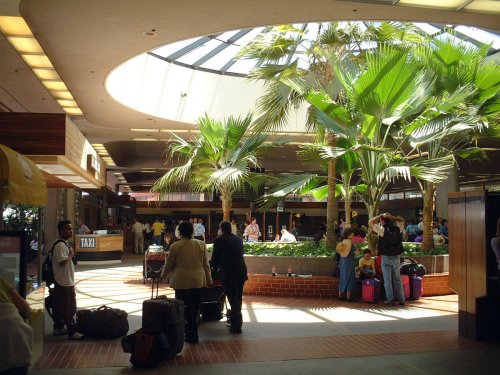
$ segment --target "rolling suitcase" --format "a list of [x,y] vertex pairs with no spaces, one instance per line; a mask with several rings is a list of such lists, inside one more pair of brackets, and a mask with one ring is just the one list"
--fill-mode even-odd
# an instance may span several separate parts
[[377,279],[369,278],[371,279],[366,279],[362,280],[362,300],[363,302],[374,303],[378,303],[378,301],[380,294],[380,281]]
[[[152,285],[152,292],[151,299],[143,301],[143,306],[142,327],[143,331],[155,331],[164,332],[167,336],[169,347],[168,359],[173,357],[182,350],[184,343],[184,330],[185,326],[184,311],[184,301],[164,296],[158,296],[159,274],[157,274],[153,280]],[[156,279],[157,290],[155,299],[153,297],[154,279]]]
[[411,294],[410,291],[410,277],[407,275],[401,275],[401,281],[403,286],[404,294],[405,299],[410,299]]
[[422,296],[423,292],[422,282],[422,278],[418,276],[412,276],[410,280],[410,299],[417,300]]

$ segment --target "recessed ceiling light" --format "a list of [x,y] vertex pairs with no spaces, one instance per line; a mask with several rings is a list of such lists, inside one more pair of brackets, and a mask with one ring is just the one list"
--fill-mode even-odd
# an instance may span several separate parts
[[159,35],[157,34],[155,29],[153,29],[146,31],[142,32],[143,35],[149,37],[155,37]]

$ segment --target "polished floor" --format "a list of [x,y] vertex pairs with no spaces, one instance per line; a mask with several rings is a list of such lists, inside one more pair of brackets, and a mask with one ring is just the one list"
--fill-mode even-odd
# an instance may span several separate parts
[[[182,352],[173,359],[152,370],[132,370],[129,361],[130,354],[123,353],[119,340],[96,340],[68,341],[63,337],[52,337],[50,318],[46,318],[45,355],[31,370],[31,374],[121,374],[131,372],[182,374],[216,374],[226,372],[245,374],[428,374],[471,374],[479,371],[483,374],[498,374],[500,363],[500,343],[480,343],[459,337],[457,331],[457,296],[430,297],[410,302],[406,306],[388,307],[382,304],[349,303],[328,299],[297,299],[277,297],[244,296],[244,323],[242,336],[230,334],[224,320],[217,322],[202,322],[199,328],[200,344],[186,344]],[[126,310],[129,314],[130,332],[141,327],[142,301],[151,295],[151,280],[143,284],[141,258],[130,256],[121,264],[104,267],[78,266],[77,277],[78,308],[98,307],[104,304]],[[173,295],[173,291],[160,283],[160,294]]]

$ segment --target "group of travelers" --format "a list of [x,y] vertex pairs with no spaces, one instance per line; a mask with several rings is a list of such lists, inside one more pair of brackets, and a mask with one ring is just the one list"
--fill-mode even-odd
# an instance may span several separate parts
[[[202,297],[203,289],[213,285],[212,276],[213,269],[220,270],[221,281],[231,307],[228,319],[230,323],[229,332],[237,334],[242,333],[242,327],[243,321],[241,312],[243,289],[244,284],[247,279],[247,270],[243,256],[243,240],[233,233],[231,223],[225,220],[220,223],[220,234],[214,241],[214,248],[210,266],[206,244],[204,240],[195,238],[195,224],[190,221],[180,222],[176,229],[180,239],[170,246],[164,272],[169,274],[169,286],[175,290],[175,297],[184,301],[186,326],[185,335],[185,341],[191,343],[198,343],[198,319]],[[74,251],[69,241],[73,236],[73,229],[70,221],[65,220],[58,223],[59,238],[54,244],[53,248],[52,265],[54,273],[54,287],[51,293],[51,299],[53,323],[53,332],[54,336],[67,335],[67,339],[78,340],[84,337],[77,330],[74,318],[77,308],[75,286],[75,270],[73,262]],[[12,293],[14,289],[8,283],[0,282],[0,308],[3,301],[16,302],[16,306],[22,314],[29,314],[29,306],[18,304],[18,298]],[[27,341],[32,333],[26,332]],[[15,364],[23,365],[23,363],[10,361]],[[134,225],[140,222],[135,220]]]
[[[404,241],[408,242],[412,242],[421,243],[423,240],[423,233],[424,225],[421,219],[418,223],[413,219],[409,219],[406,223],[405,229],[403,232],[403,237]],[[448,223],[447,219],[442,219],[438,218],[432,222],[433,241],[436,246],[440,246],[448,244]]]
[[243,322],[241,311],[243,290],[244,284],[247,279],[247,270],[243,255],[243,240],[233,233],[231,223],[227,221],[222,221],[219,226],[220,234],[214,241],[213,252],[210,265],[209,258],[205,241],[195,238],[195,230],[194,223],[187,221],[180,223],[176,229],[181,239],[170,246],[170,252],[166,262],[165,268],[162,276],[169,274],[169,284],[175,291],[175,297],[184,301],[186,326],[185,341],[191,343],[198,343],[198,319],[204,288],[211,287],[213,283],[212,276],[212,270],[220,270],[222,284],[231,308],[228,317],[230,324],[229,332],[240,335]]
[[[381,275],[377,273],[374,260],[371,256],[371,250],[365,250],[362,257],[357,264],[361,278],[365,278],[382,277],[386,295],[386,304],[393,306],[397,303],[400,305],[405,305],[405,297],[400,275],[400,257],[403,250],[402,241],[403,243],[404,219],[400,217],[386,213],[373,217],[368,223],[371,229],[377,236],[377,243],[378,255],[381,256]],[[355,287],[355,274],[356,264],[355,257],[361,253],[354,244],[360,240],[354,240],[356,234],[361,238],[354,228],[347,227],[342,230],[342,241],[338,243],[336,248],[339,255],[339,263],[340,267],[339,280],[339,299],[350,302],[355,301],[353,294]]]
[[[145,249],[151,245],[159,246],[163,246],[164,250],[168,251],[173,242],[181,239],[182,237],[178,229],[180,224],[185,221],[181,218],[175,225],[167,224],[165,220],[158,218],[151,224],[147,222],[141,223],[138,218],[134,218],[133,223],[130,228],[134,236],[134,245],[133,249],[135,254],[144,254]],[[202,218],[193,217],[188,220],[193,225],[195,238],[202,241],[206,242],[206,230]]]

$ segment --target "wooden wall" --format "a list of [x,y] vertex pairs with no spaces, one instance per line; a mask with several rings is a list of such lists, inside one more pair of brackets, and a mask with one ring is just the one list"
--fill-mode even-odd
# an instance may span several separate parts
[[[450,262],[450,286],[459,296],[459,335],[474,339],[482,339],[487,331],[493,329],[496,323],[488,318],[489,314],[488,310],[493,307],[488,305],[487,301],[481,305],[478,304],[487,298],[487,272],[486,219],[487,193],[481,189],[477,191],[449,193],[448,205]],[[482,306],[479,310],[478,306]]]

